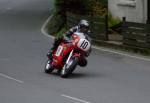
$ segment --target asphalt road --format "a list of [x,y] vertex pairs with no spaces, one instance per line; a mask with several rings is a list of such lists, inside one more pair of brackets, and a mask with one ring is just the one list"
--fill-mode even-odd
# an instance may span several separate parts
[[92,54],[88,59],[89,63],[86,68],[82,68],[78,67],[75,72],[71,77],[67,79],[63,79],[54,73],[49,75],[44,73],[44,68],[46,60],[46,54],[51,45],[52,40],[43,35],[40,30],[43,24],[50,14],[50,10],[53,6],[52,0],[0,0],[0,103],[150,103],[150,61],[141,60],[139,59],[103,51],[97,50],[93,50]]

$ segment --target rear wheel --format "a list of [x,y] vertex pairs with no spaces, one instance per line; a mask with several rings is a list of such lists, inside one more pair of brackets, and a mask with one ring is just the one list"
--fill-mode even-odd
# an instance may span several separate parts
[[51,65],[51,61],[49,60],[47,60],[46,64],[44,69],[45,73],[51,73],[54,69]]
[[66,63],[61,71],[61,73],[60,73],[62,78],[67,78],[75,69],[78,63],[78,59],[79,60],[76,56],[75,58],[71,59],[67,65]]

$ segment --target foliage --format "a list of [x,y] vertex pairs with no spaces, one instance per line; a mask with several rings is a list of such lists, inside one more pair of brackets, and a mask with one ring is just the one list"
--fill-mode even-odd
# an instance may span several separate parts
[[112,27],[120,23],[121,22],[120,18],[116,17],[112,17],[114,16],[109,12],[108,13],[108,26],[111,27]]
[[66,10],[71,12],[80,13],[88,13],[86,12],[90,11],[90,0],[55,0],[55,7],[57,11],[57,12],[62,13],[62,12],[65,13],[66,11]]
[[92,12],[93,13],[97,13],[102,15],[106,14],[107,10],[107,0],[55,0],[55,5],[57,12],[61,13],[65,13],[67,11],[80,14],[88,14]]
[[66,0],[55,0],[55,3],[54,1],[56,12],[58,13],[63,12],[61,11],[65,10],[66,7],[65,6]]
[[67,20],[65,19],[67,19],[66,14],[67,11],[77,14],[85,15],[88,14],[96,15],[98,14],[103,16],[107,14],[107,0],[55,0],[55,13],[53,14],[53,18],[51,20],[48,25],[48,32],[51,34],[56,34],[60,35],[61,32],[59,33],[57,32],[61,31],[66,30],[64,29],[60,29],[63,27],[67,24]]
[[92,5],[90,6],[92,6],[92,10],[93,14],[98,14],[99,15],[106,16],[107,14],[107,0],[91,0]]
[[81,14],[86,14],[91,11],[91,4],[90,0],[69,0],[69,2],[67,2],[67,3],[66,7],[67,5],[67,10],[73,12]]
[[50,35],[54,35],[59,31],[60,31],[63,25],[64,25],[64,21],[62,20],[62,16],[60,14],[56,13],[54,13],[52,18],[50,22],[49,22],[47,26],[48,30],[48,33],[52,34]]
[[57,38],[60,38],[64,35],[66,34],[64,34],[67,30],[67,28],[65,26],[63,27],[62,28],[56,35]]
[[108,4],[108,0],[97,0],[97,1],[102,3],[106,8]]

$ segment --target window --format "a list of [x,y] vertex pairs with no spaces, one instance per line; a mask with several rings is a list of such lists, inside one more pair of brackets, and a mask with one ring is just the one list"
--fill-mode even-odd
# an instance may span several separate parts
[[117,6],[118,5],[122,6],[126,6],[135,7],[136,5],[136,0],[118,0]]

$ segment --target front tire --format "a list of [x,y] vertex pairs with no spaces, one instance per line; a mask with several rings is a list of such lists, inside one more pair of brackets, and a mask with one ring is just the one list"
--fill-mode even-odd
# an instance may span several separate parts
[[75,69],[78,63],[78,59],[79,60],[76,56],[74,59],[70,60],[70,62],[69,63],[64,65],[63,69],[61,70],[61,74],[60,72],[62,78],[67,78]]
[[45,73],[51,73],[54,69],[51,65],[51,61],[49,60],[47,60],[46,64],[44,69]]

